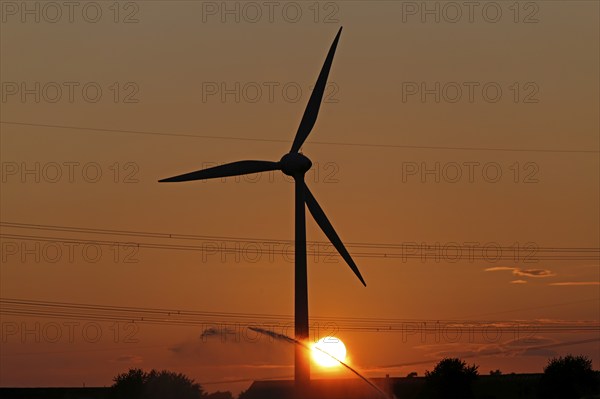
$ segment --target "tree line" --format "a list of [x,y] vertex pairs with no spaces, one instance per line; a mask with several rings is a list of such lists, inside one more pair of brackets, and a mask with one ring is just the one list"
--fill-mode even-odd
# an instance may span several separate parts
[[[231,392],[222,392],[206,393],[201,385],[183,374],[164,370],[146,372],[140,369],[131,369],[126,373],[119,374],[113,379],[114,383],[111,387],[111,397],[115,399],[235,399]],[[538,384],[537,390],[539,399],[565,399],[600,398],[600,372],[593,370],[591,359],[585,356],[568,356],[549,359]],[[478,365],[470,365],[458,358],[444,358],[436,364],[432,371],[426,371],[423,392],[420,397],[436,399],[465,399],[474,398],[472,385],[479,377]],[[499,370],[492,370],[489,374],[497,376],[503,373]],[[417,378],[417,372],[410,372],[406,378]],[[237,399],[243,399],[248,394],[243,391]]]

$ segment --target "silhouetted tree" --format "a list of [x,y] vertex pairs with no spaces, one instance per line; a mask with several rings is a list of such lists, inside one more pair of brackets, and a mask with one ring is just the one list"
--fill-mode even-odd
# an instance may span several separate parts
[[204,398],[207,399],[234,399],[233,395],[229,391],[221,392],[222,391],[218,391],[210,394],[206,394]]
[[418,373],[414,371],[412,373],[411,371],[408,375],[407,373],[407,378],[413,378],[418,376]]
[[498,369],[494,370],[492,370],[490,371],[490,375],[497,376],[502,375],[502,371]]
[[153,369],[149,374],[144,391],[144,399],[198,399],[202,398],[203,392],[201,386],[181,373],[178,374],[164,370],[159,372]]
[[114,383],[112,387],[112,397],[120,399],[200,399],[204,396],[201,386],[181,373],[176,373],[164,370],[160,371],[153,370],[147,373],[139,369],[132,369],[127,373],[121,374],[114,378]]
[[113,397],[126,399],[127,398],[137,399],[142,397],[144,387],[147,377],[146,373],[140,369],[130,369],[127,373],[123,373],[118,375],[113,379],[114,383],[112,386],[112,391]]
[[544,398],[553,399],[562,399],[579,398],[600,393],[600,384],[598,372],[595,372],[592,368],[592,361],[588,358],[584,356],[576,356],[568,355],[564,357],[554,358],[549,360],[547,365],[544,369],[544,373],[540,381],[540,396]]
[[463,399],[472,397],[471,383],[478,377],[477,365],[468,366],[465,362],[457,358],[443,358],[435,367],[433,371],[426,371],[425,375],[426,379],[426,385],[433,398],[456,399]]

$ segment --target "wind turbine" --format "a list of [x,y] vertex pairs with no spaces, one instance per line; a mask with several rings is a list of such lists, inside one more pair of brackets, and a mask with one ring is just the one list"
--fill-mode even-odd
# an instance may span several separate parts
[[[366,284],[357,267],[323,210],[305,183],[305,173],[312,167],[312,162],[299,151],[315,124],[326,85],[329,73],[342,29],[340,28],[331,46],[317,80],[289,153],[285,154],[278,162],[249,160],[235,162],[159,180],[162,182],[182,182],[227,177],[276,170],[280,170],[285,174],[294,178],[295,184],[295,338],[300,342],[306,342],[309,337],[306,241],[305,206],[306,206],[319,226],[364,286]],[[310,364],[309,353],[303,348],[297,345],[295,352],[295,380],[298,388],[306,387],[310,379]]]

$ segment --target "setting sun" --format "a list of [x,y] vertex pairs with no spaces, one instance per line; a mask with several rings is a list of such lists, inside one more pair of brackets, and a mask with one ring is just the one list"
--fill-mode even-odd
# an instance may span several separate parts
[[312,356],[314,361],[319,365],[323,367],[332,367],[340,365],[338,360],[343,362],[346,357],[346,348],[343,342],[339,338],[333,337],[326,337],[321,339],[312,345]]

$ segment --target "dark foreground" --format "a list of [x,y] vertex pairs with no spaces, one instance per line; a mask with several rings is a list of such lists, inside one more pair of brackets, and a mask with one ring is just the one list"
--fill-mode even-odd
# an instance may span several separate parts
[[[539,399],[538,387],[541,374],[510,374],[506,375],[489,375],[479,376],[472,386],[474,399]],[[5,399],[111,399],[110,388],[0,388],[0,398]],[[381,394],[367,384],[357,379],[339,379],[337,380],[312,380],[311,387],[310,399],[370,399],[382,398]],[[399,399],[426,399],[431,397],[425,385],[425,379],[422,377],[402,378],[381,378],[372,380],[382,391],[393,394]],[[239,399],[280,399],[293,398],[292,392],[293,386],[293,381],[255,381],[246,392],[241,395]],[[599,394],[590,398],[600,398]]]

